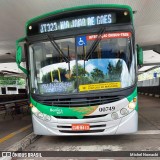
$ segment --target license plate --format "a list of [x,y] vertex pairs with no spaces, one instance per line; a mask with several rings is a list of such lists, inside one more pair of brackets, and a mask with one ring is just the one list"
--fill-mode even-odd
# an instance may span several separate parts
[[83,131],[90,130],[90,125],[88,124],[72,124],[72,130],[77,131]]

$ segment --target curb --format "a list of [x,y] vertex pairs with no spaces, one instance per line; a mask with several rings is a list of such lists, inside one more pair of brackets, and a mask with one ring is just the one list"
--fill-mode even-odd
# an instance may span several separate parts
[[4,150],[6,151],[22,151],[32,143],[34,142],[42,136],[38,135],[35,135],[32,131],[32,133],[28,135],[18,142],[9,147]]

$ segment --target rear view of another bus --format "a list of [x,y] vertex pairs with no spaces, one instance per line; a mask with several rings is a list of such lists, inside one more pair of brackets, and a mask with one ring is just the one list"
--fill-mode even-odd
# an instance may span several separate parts
[[[56,11],[34,18],[26,23],[26,37],[17,40],[17,65],[27,74],[29,81],[30,96],[33,125],[35,134],[42,135],[109,135],[133,133],[137,131],[138,123],[137,85],[136,71],[137,65],[137,52],[140,53],[140,48],[136,49],[132,10],[129,6],[121,5],[93,5],[70,8]],[[22,49],[19,43],[25,41],[25,50],[27,69],[20,66]]]

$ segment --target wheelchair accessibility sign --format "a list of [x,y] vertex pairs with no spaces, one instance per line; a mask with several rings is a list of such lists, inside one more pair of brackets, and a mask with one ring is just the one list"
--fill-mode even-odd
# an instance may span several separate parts
[[86,46],[87,45],[87,41],[86,36],[78,36],[80,37],[76,37],[76,46]]

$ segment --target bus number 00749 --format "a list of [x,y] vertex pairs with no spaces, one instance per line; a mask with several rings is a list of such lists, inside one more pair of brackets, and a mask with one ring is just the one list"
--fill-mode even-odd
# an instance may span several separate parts
[[115,109],[115,107],[113,106],[111,107],[101,107],[99,108],[99,112],[105,112],[109,110],[110,111],[114,111]]

